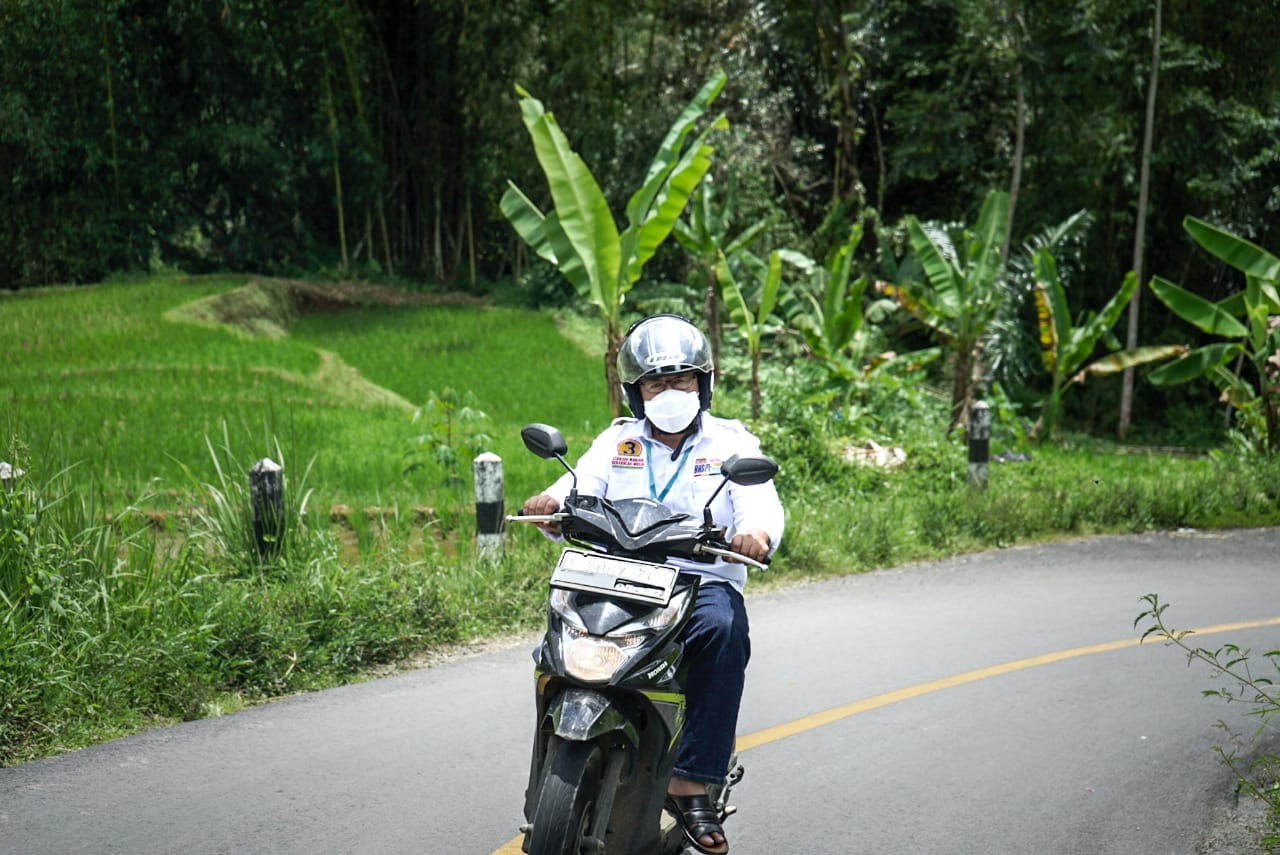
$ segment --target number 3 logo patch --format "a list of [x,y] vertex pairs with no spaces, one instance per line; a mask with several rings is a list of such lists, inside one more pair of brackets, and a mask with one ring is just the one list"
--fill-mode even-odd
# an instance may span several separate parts
[[613,468],[643,468],[645,464],[644,458],[642,454],[643,448],[640,442],[634,439],[628,439],[618,442],[617,453],[611,460]]

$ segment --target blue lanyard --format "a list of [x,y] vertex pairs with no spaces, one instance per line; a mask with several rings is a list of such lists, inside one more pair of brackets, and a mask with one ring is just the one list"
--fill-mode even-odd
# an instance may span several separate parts
[[675,470],[660,494],[656,489],[650,452],[650,444],[647,440],[645,444],[646,454],[646,468],[648,472],[649,487],[651,497],[659,502],[664,501],[681,472],[686,461],[692,450],[692,442],[686,441],[686,447]]

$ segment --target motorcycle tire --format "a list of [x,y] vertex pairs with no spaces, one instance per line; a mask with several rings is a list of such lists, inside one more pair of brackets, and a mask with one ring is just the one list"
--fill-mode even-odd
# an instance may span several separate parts
[[560,744],[543,782],[533,820],[528,851],[529,855],[580,855],[583,842],[590,833],[594,818],[594,806],[598,803],[602,764],[602,755],[598,744],[566,741]]

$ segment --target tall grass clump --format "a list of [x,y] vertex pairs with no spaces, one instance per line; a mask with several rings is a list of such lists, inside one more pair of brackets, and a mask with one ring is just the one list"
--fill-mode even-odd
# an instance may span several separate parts
[[203,648],[206,626],[201,609],[200,572],[192,563],[160,556],[153,533],[127,511],[112,516],[103,509],[96,486],[76,484],[77,468],[65,465],[43,479],[27,473],[0,492],[0,763],[134,729],[154,717],[188,717],[206,693],[192,659]]
[[[340,684],[380,667],[469,640],[531,626],[541,612],[546,558],[534,544],[535,561],[515,554],[496,562],[480,562],[469,543],[439,544],[429,527],[410,532],[379,525],[375,545],[362,551],[342,539],[342,530],[308,507],[307,473],[285,487],[287,525],[278,551],[260,554],[254,541],[246,471],[230,431],[207,442],[217,479],[193,485],[190,515],[144,513],[143,501],[115,513],[107,512],[95,483],[76,465],[61,466],[43,480],[28,473],[0,492],[0,766],[54,753],[159,724],[216,714],[272,697]],[[29,472],[46,471],[46,462],[20,452],[9,456]]]

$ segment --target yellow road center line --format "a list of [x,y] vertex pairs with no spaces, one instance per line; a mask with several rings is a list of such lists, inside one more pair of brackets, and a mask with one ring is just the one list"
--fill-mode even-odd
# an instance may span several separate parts
[[[924,695],[994,677],[1075,658],[1138,646],[1143,639],[1135,638],[1054,652],[975,670],[897,690],[848,704],[828,709],[805,717],[739,737],[736,743],[737,750],[741,752],[832,723],[865,712]],[[1280,617],[1261,620],[1218,625],[1192,630],[1193,635],[1202,635],[1280,625]]]
[[[974,670],[897,690],[815,713],[790,722],[767,728],[738,738],[735,747],[739,753],[866,712],[920,696],[994,677],[1075,658],[1139,646],[1142,642],[1141,637],[1059,651]],[[1189,634],[1204,636],[1219,633],[1280,625],[1280,616],[1266,619],[1215,625],[1192,630]],[[520,855],[522,837],[518,837],[494,851],[491,855]]]

